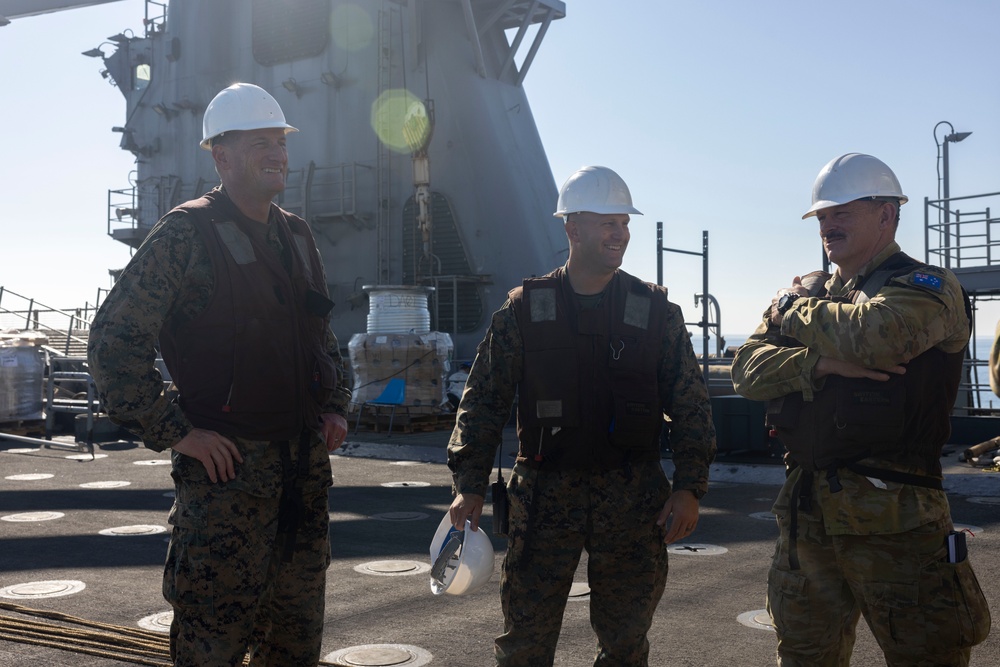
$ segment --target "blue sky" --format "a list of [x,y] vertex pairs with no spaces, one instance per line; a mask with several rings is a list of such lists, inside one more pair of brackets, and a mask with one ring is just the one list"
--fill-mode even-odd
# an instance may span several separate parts
[[[723,332],[734,337],[751,333],[773,293],[795,275],[819,268],[821,252],[815,220],[801,221],[817,171],[830,159],[845,152],[869,152],[894,168],[911,203],[903,207],[899,242],[911,255],[924,258],[923,199],[938,197],[934,125],[944,119],[974,135],[951,148],[951,194],[955,196],[1000,191],[1000,96],[994,31],[1000,23],[1000,4],[992,0],[839,0],[836,4],[796,0],[615,0],[567,0],[567,17],[552,24],[524,83],[557,185],[583,164],[602,164],[617,170],[631,186],[635,204],[646,215],[634,218],[625,269],[649,281],[656,278],[655,221],[664,221],[666,246],[700,252],[703,229],[710,233],[710,293],[721,303]],[[0,285],[60,308],[93,301],[98,287],[111,286],[107,271],[127,263],[129,249],[106,236],[106,190],[127,187],[132,156],[120,149],[110,127],[124,123],[124,99],[99,76],[100,61],[79,55],[125,28],[140,32],[143,1],[125,0],[107,5],[17,20],[0,30],[0,80],[4,90],[0,121],[7,130],[0,170],[0,194],[4,200]],[[696,256],[665,255],[665,282],[690,321],[698,320],[693,294],[701,292],[701,262]],[[989,332],[1000,310],[989,303],[980,312]]]

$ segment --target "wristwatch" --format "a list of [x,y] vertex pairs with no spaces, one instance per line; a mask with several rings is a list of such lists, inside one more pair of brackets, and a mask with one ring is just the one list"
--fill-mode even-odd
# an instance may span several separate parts
[[782,295],[777,302],[777,310],[779,314],[783,315],[791,308],[794,303],[801,295],[793,292],[789,292]]

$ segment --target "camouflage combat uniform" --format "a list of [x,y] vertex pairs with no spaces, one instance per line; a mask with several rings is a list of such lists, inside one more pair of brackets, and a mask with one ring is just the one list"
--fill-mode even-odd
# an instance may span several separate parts
[[[510,526],[501,582],[501,600],[505,623],[504,634],[495,641],[496,664],[506,667],[552,665],[565,605],[583,549],[587,549],[592,624],[599,640],[595,665],[646,666],[649,646],[646,636],[667,579],[667,556],[663,529],[655,523],[671,491],[655,449],[652,457],[637,463],[566,469],[531,464],[524,456],[525,440],[508,484]],[[448,450],[456,493],[485,495],[491,470],[518,388],[530,380],[533,369],[524,365],[525,349],[515,306],[510,299],[493,317],[490,329],[480,345],[462,400]],[[659,396],[657,408],[670,417],[675,490],[690,490],[699,498],[707,491],[708,470],[715,453],[715,437],[708,394],[678,307],[666,301],[664,290],[663,302],[667,309],[662,330],[648,334],[660,357],[654,379]],[[613,415],[604,415],[602,432],[608,433]],[[597,305],[579,297],[581,308]],[[589,386],[586,390],[601,393],[605,387]]]
[[[319,658],[325,598],[326,569],[330,563],[328,493],[332,478],[329,457],[321,433],[309,428],[301,441],[269,441],[223,434],[235,442],[244,460],[235,464],[236,479],[212,484],[201,461],[172,451],[172,473],[177,495],[168,520],[173,527],[163,579],[164,596],[174,608],[170,648],[177,667],[210,667],[242,664],[245,652],[252,651],[252,665],[315,665]],[[160,374],[153,367],[158,336],[164,322],[183,323],[203,312],[213,293],[215,277],[206,245],[186,212],[170,212],[155,226],[110,293],[97,315],[90,335],[90,367],[109,417],[141,438],[147,448],[160,452],[182,439],[194,427],[178,403],[165,394]],[[247,221],[244,229],[263,235],[265,244],[289,267],[276,226]],[[351,395],[341,372],[340,385],[321,411],[345,415]],[[338,342],[327,326],[327,351],[339,369],[342,365]],[[290,536],[281,514],[282,508],[301,517]],[[290,506],[281,500],[290,488],[301,492]]]
[[[778,665],[830,667],[849,664],[858,618],[863,614],[891,666],[968,665],[971,646],[983,640],[989,630],[989,614],[968,560],[957,564],[946,562],[946,537],[952,525],[946,492],[840,468],[833,473],[793,467],[773,506],[781,530],[769,575],[767,602],[778,636]],[[733,365],[733,381],[739,393],[754,400],[770,400],[801,392],[805,401],[815,400],[829,378],[813,379],[813,370],[821,355],[880,370],[904,363],[934,348],[949,354],[960,353],[968,342],[969,324],[961,288],[952,272],[925,266],[890,280],[866,303],[834,303],[827,299],[799,298],[785,314],[779,331],[801,345],[787,348],[769,332],[768,311],[762,324],[738,352]],[[932,462],[922,467],[882,458],[869,458],[856,462],[866,467],[941,479],[939,457],[943,441],[935,443]],[[838,275],[827,282],[831,298],[845,295],[857,286],[858,276],[845,283]],[[864,277],[900,250],[892,243],[858,273]]]

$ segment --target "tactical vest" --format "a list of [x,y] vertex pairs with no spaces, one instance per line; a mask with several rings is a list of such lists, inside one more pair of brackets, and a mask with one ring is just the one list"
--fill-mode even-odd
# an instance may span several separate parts
[[664,420],[658,381],[662,340],[668,309],[666,291],[618,270],[597,308],[581,309],[563,267],[546,276],[524,280],[522,287],[513,289],[509,295],[516,313],[524,351],[522,379],[519,385],[517,418],[520,447],[518,461],[549,468],[574,469],[596,466],[607,469],[659,459],[659,437]]
[[[935,347],[907,362],[905,375],[890,374],[890,380],[884,382],[863,378],[849,378],[833,375],[827,376],[824,388],[814,393],[814,401],[804,401],[801,391],[767,402],[767,420],[795,462],[808,471],[833,470],[870,456],[919,469],[928,475],[941,476],[940,458],[941,448],[950,435],[950,414],[956,400],[965,350],[949,354]],[[845,297],[833,300],[861,304],[878,292],[894,277],[905,275],[924,265],[902,253],[896,253],[874,270],[868,279]]]
[[322,407],[338,383],[337,371],[326,350],[325,335],[328,314],[333,305],[327,297],[324,274],[311,232],[303,220],[272,205],[269,223],[277,226],[290,272],[260,234],[246,226],[262,224],[245,218],[222,190],[217,189],[172,211],[188,215],[202,238],[213,267],[214,290],[206,309],[191,321],[179,325],[168,319],[160,331],[161,353],[179,393],[179,403],[194,426],[258,440],[285,440],[299,436],[305,424],[315,424]]

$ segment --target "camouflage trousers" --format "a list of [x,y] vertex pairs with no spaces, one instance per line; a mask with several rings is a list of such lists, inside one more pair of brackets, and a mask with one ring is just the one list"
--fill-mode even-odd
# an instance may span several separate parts
[[902,533],[866,535],[827,535],[815,495],[811,511],[798,510],[798,535],[794,545],[800,568],[789,567],[790,517],[782,513],[778,519],[780,533],[768,578],[767,603],[778,636],[777,663],[780,667],[847,667],[850,663],[857,621],[863,616],[883,652],[888,667],[964,667],[969,664],[971,647],[987,637],[991,616],[968,559],[960,563],[946,563],[946,537],[952,526],[950,520],[936,521]]
[[624,470],[598,471],[538,471],[517,463],[507,489],[510,500],[510,534],[502,570],[501,595],[505,633],[495,640],[496,663],[503,667],[537,667],[552,665],[567,599],[583,549],[587,549],[591,623],[599,640],[594,666],[646,667],[649,648],[647,634],[666,583],[668,567],[664,531],[655,522],[671,491],[658,461]]
[[231,667],[242,664],[249,649],[253,667],[302,667],[319,663],[324,615],[326,574],[330,561],[328,491],[322,487],[304,495],[301,519],[290,561],[277,532],[280,502],[278,497],[259,497],[218,484],[189,483],[181,481],[176,484],[177,496],[169,517],[173,528],[164,572],[163,594],[175,611],[170,631],[171,653],[175,667]]

